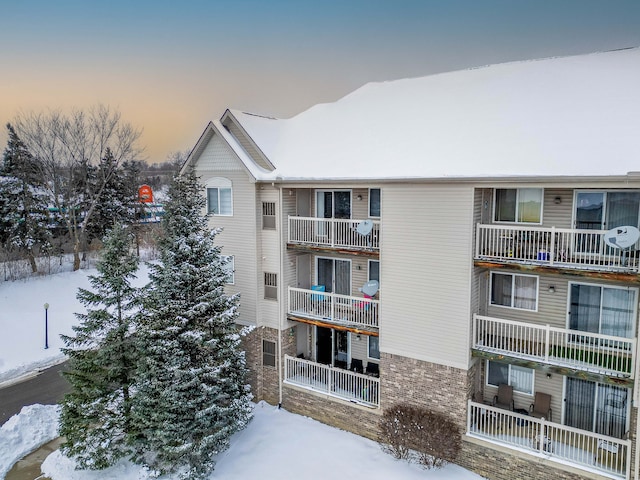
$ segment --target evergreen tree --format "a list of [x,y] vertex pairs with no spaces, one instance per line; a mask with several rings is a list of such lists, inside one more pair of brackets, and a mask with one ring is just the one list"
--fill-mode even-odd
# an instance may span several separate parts
[[163,220],[164,235],[160,242],[160,263],[151,266],[149,289],[146,294],[145,314],[137,336],[141,342],[141,357],[132,412],[135,424],[137,460],[162,473],[177,472],[185,478],[200,478],[213,469],[215,455],[227,448],[232,434],[245,427],[251,416],[250,391],[245,382],[246,368],[244,352],[239,350],[241,332],[234,323],[239,299],[237,295],[229,296],[224,293],[226,275],[219,247],[213,244],[217,231],[209,229],[204,214],[204,197],[194,170],[176,178],[170,187]]
[[137,199],[138,179],[140,168],[140,162],[126,161],[119,165],[115,165],[115,161],[111,150],[107,148],[106,154],[95,171],[95,175],[102,187],[95,211],[87,227],[88,231],[87,236],[89,241],[93,238],[102,238],[107,230],[117,223],[128,225],[134,223],[135,219]]
[[81,323],[74,327],[75,337],[62,336],[66,346],[62,351],[70,357],[70,368],[65,374],[71,385],[71,392],[63,398],[60,422],[60,435],[66,438],[61,448],[65,454],[74,457],[81,468],[102,469],[111,466],[120,458],[131,455],[128,442],[130,426],[131,390],[132,378],[135,371],[136,357],[132,336],[139,311],[139,296],[137,290],[130,283],[138,267],[138,258],[131,253],[132,237],[124,227],[117,225],[107,235],[98,266],[98,275],[89,277],[93,291],[80,289],[77,297],[87,309],[87,314],[76,314]]
[[47,250],[50,246],[50,233],[48,229],[48,223],[49,215],[47,201],[47,196],[42,188],[42,180],[38,175],[37,163],[15,131],[11,124],[7,124],[8,140],[0,170],[0,214],[1,240],[7,250],[24,252],[28,258],[33,272],[37,272],[36,253],[38,249]]

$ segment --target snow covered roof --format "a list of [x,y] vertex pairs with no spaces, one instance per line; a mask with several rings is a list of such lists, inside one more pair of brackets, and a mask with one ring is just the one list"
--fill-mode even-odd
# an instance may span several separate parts
[[640,170],[640,47],[623,50],[509,63],[409,79],[367,84],[334,103],[317,105],[289,119],[273,119],[235,111],[231,112],[276,168],[271,172],[258,172],[257,180],[374,179],[477,177],[617,176]]

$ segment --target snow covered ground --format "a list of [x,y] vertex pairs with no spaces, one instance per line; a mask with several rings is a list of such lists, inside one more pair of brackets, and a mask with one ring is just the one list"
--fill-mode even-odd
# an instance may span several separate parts
[[[441,470],[424,471],[421,467],[396,460],[382,452],[375,442],[322,424],[308,418],[292,414],[262,402],[256,405],[254,418],[248,427],[233,438],[229,450],[219,456],[216,468],[210,478],[229,480],[251,478],[273,479],[298,478],[309,480],[332,478],[401,479],[430,479],[472,480],[482,478],[456,465],[450,465]],[[83,308],[75,297],[78,287],[89,288],[88,274],[96,274],[95,270],[59,273],[59,274],[22,281],[0,283],[0,371],[0,383],[7,383],[36,370],[62,361],[60,334],[71,334],[76,320],[74,314]],[[58,407],[35,405],[26,407],[0,427],[0,479],[24,455],[56,437]],[[45,474],[54,480],[146,480],[154,477],[143,469],[125,461],[105,471],[76,471],[73,462],[56,451],[47,458],[42,467]],[[44,349],[44,303],[49,303],[49,349]],[[143,265],[138,274],[136,285],[146,284],[148,269]]]

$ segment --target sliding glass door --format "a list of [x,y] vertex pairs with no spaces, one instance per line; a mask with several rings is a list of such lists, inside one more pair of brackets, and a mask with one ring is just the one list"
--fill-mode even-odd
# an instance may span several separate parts
[[566,378],[566,394],[564,423],[569,426],[593,432],[618,438],[622,438],[628,430],[628,399],[629,393],[627,389],[574,378]]
[[630,338],[635,337],[636,302],[637,290],[629,288],[616,288],[597,285],[574,283],[570,283],[570,295],[569,328],[573,330]]
[[317,285],[325,285],[325,292],[331,292],[344,295],[351,295],[351,262],[348,260],[344,260],[328,258],[319,258],[317,260]]

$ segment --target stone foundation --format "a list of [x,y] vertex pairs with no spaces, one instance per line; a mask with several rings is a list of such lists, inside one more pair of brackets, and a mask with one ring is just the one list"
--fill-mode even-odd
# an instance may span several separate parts
[[290,412],[310,417],[321,422],[356,434],[374,440],[378,440],[378,423],[382,412],[378,409],[371,409],[326,395],[291,386],[286,384],[283,389],[283,407]]
[[456,464],[468,469],[490,480],[562,480],[601,479],[608,478],[576,468],[566,466],[541,458],[533,457],[517,451],[498,446],[486,447],[479,440],[464,438],[462,444],[462,448],[457,460]]

